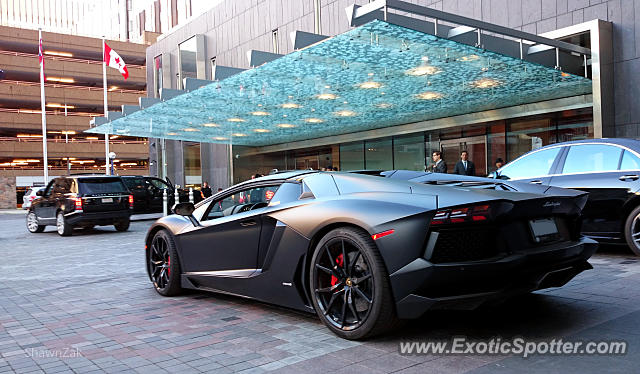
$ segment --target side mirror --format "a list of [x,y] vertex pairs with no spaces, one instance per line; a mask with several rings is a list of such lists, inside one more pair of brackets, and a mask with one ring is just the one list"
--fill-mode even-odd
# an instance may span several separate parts
[[192,215],[195,209],[194,203],[189,202],[185,202],[181,203],[177,202],[172,208],[173,213],[186,217],[190,220],[194,227],[200,226],[198,220]]
[[44,191],[43,190],[39,190],[36,192],[36,196],[42,196],[44,195]]
[[183,216],[188,217],[192,215],[195,209],[195,207],[193,203],[189,202],[185,202],[181,203],[178,203],[173,206],[172,210],[175,214]]

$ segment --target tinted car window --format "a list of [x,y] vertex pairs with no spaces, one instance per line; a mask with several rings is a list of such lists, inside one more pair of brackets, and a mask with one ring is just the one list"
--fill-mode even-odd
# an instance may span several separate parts
[[594,144],[590,145],[585,145],[571,146],[567,155],[565,163],[562,172],[563,174],[576,173],[585,173],[617,170],[622,149],[614,146]]
[[81,194],[86,194],[91,195],[91,194],[114,193],[123,192],[128,191],[120,178],[99,178],[91,179],[87,178],[79,181],[80,191]]
[[65,194],[71,193],[72,184],[73,180],[72,179],[62,178],[58,178],[54,180],[53,191],[54,193]]
[[247,209],[256,204],[253,208],[266,207],[273,197],[278,189],[278,186],[268,186],[266,187],[261,187],[244,190],[228,196],[220,200],[212,202],[212,206],[207,217],[208,219],[212,219],[239,213],[244,206]]
[[640,159],[636,156],[630,152],[625,150],[623,155],[622,162],[620,168],[620,170],[640,170]]
[[286,182],[288,183],[283,183],[272,198],[273,204],[277,203],[282,204],[289,202],[298,200],[302,192],[300,184],[296,183]]
[[164,182],[160,180],[154,179],[150,179],[150,183],[155,187],[161,189],[170,189],[170,187]]
[[513,179],[543,176],[549,174],[550,169],[556,157],[562,148],[560,147],[545,149],[525,156],[508,164],[500,170],[500,178]]
[[123,181],[127,187],[131,190],[133,190],[137,188],[144,188],[145,183],[143,178],[123,178]]

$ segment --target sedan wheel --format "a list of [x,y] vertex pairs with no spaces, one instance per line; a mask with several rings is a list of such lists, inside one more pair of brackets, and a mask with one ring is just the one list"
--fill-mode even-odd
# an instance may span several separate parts
[[65,218],[63,212],[58,212],[56,218],[56,223],[57,231],[60,236],[70,236],[72,233],[73,227],[69,224],[67,223]]
[[164,296],[172,296],[181,293],[180,278],[180,268],[175,244],[172,237],[166,231],[161,230],[153,237],[147,258],[148,258],[148,273],[153,284],[157,292]]
[[45,225],[39,225],[37,219],[36,213],[32,211],[27,214],[27,219],[26,217],[28,231],[32,233],[40,233],[44,231],[45,227]]
[[625,223],[625,230],[624,230],[626,242],[631,249],[636,255],[640,256],[640,207],[638,207],[632,211],[628,217]]
[[310,281],[314,306],[319,317],[332,331],[343,338],[356,339],[372,336],[383,332],[395,326],[396,319],[387,274],[382,260],[370,236],[362,231],[350,228],[332,230],[319,242],[312,259],[312,266],[310,270]]

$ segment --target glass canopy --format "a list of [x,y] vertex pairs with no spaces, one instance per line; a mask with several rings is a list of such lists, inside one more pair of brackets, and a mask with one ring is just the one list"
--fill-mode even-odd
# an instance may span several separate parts
[[232,143],[237,145],[262,146],[337,135],[565,97],[591,93],[592,83],[589,79],[385,22],[377,20],[262,65],[122,117],[86,131],[93,133],[104,133],[217,143]]

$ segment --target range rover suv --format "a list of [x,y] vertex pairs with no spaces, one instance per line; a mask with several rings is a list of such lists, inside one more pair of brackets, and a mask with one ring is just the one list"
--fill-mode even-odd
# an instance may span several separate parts
[[115,176],[84,175],[54,178],[43,190],[37,192],[38,197],[32,203],[28,211],[26,220],[28,230],[32,233],[38,233],[43,231],[47,225],[55,225],[60,236],[70,236],[76,227],[91,228],[97,225],[114,225],[117,231],[124,231],[128,230],[133,209],[133,197],[130,193],[120,177]]

